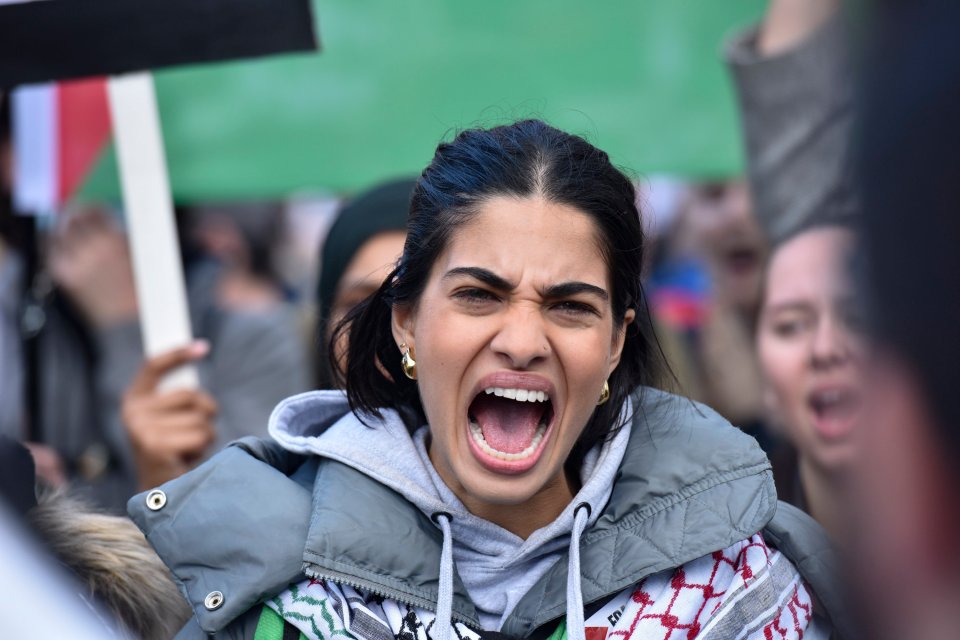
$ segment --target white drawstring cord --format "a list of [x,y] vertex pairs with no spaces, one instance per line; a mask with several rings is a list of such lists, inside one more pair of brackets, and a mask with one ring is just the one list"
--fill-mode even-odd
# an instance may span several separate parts
[[433,513],[432,519],[440,526],[443,536],[442,551],[441,553],[436,617],[434,621],[432,635],[433,640],[450,640],[452,625],[453,577],[452,538],[450,526],[451,515],[446,512]]
[[568,640],[585,640],[585,626],[583,597],[581,588],[580,553],[580,539],[589,519],[591,511],[590,505],[586,503],[581,503],[575,508],[573,529],[571,533],[568,567],[567,586],[567,612],[566,616],[567,636]]

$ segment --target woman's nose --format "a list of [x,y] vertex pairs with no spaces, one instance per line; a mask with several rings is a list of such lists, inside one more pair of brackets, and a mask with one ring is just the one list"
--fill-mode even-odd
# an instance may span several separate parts
[[849,339],[841,325],[834,318],[824,318],[818,323],[811,347],[811,353],[814,366],[828,366],[835,365],[845,362],[849,356]]
[[543,318],[537,309],[515,308],[504,314],[502,323],[491,341],[490,346],[497,354],[507,361],[508,366],[517,369],[527,369],[548,355],[551,349],[546,333]]

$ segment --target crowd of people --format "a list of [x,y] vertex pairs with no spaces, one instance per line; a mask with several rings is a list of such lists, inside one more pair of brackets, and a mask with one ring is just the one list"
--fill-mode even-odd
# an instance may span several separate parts
[[[729,40],[724,51],[740,105],[748,163],[746,176],[684,182],[665,211],[649,211],[647,185],[629,178],[589,141],[535,119],[466,130],[441,143],[420,175],[388,181],[346,198],[317,245],[316,271],[296,278],[314,288],[293,287],[278,267],[286,221],[282,202],[198,203],[177,210],[195,342],[144,360],[133,275],[120,214],[103,204],[71,205],[40,238],[12,211],[9,112],[0,102],[0,480],[0,523],[30,532],[34,542],[66,569],[56,590],[81,597],[63,609],[64,623],[130,637],[462,640],[469,638],[954,638],[960,633],[958,414],[951,396],[960,309],[957,217],[950,214],[960,166],[960,49],[953,40],[960,10],[947,1],[876,2],[863,34],[836,0],[770,0],[762,22]],[[200,368],[197,389],[163,390],[164,375],[190,362]],[[654,230],[647,222],[654,214],[670,223]]]

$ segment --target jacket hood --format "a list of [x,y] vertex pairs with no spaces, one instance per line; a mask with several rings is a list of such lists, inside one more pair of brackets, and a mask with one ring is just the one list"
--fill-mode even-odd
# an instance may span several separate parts
[[[154,511],[146,504],[146,493],[130,499],[129,512],[176,576],[204,632],[217,632],[268,595],[273,595],[304,575],[333,579],[430,609],[437,602],[441,534],[429,518],[396,490],[340,461],[301,457],[272,442],[247,438],[226,449],[196,470],[163,486],[165,506]],[[753,440],[706,407],[660,391],[645,388],[634,396],[629,435],[608,501],[583,536],[580,553],[584,603],[595,602],[646,577],[726,547],[761,530],[773,515],[777,502],[768,460]],[[567,561],[565,553],[520,599],[500,630],[518,638],[565,614]],[[313,433],[322,433],[347,412],[346,401],[327,395],[311,419]],[[459,577],[454,578],[453,618],[479,627],[478,615]],[[222,604],[210,611],[203,601],[213,590],[223,593]]]

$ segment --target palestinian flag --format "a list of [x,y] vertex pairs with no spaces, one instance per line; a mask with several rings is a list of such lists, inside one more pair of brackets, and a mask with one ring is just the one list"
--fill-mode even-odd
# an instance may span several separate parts
[[44,214],[53,212],[70,199],[80,186],[110,139],[111,125],[104,78],[94,78],[75,81],[26,86],[15,90],[11,95],[12,107],[14,158],[14,206],[19,212],[27,214]]

